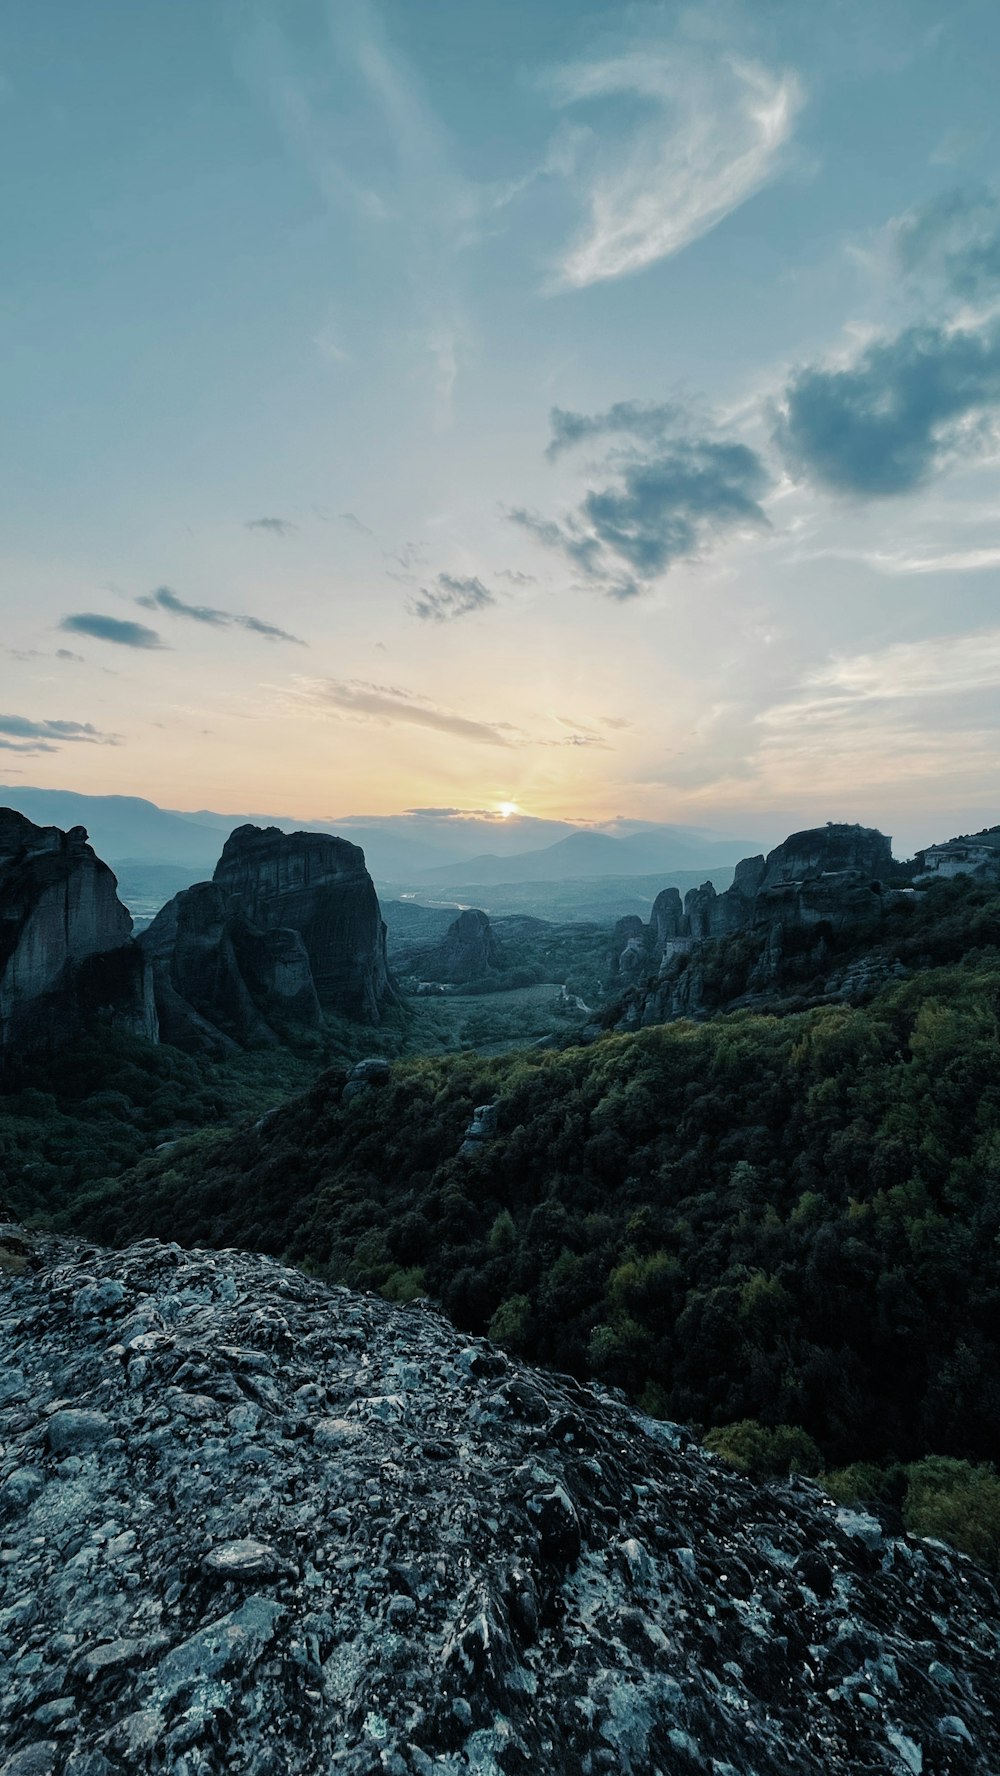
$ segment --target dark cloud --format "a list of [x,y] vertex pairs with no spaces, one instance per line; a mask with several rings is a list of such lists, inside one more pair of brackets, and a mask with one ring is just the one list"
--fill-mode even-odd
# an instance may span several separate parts
[[64,648],[58,648],[55,657],[61,659],[76,662],[82,662],[84,657],[71,650]]
[[776,438],[792,472],[834,492],[864,497],[903,495],[919,487],[955,457],[974,455],[991,438],[1000,405],[1000,325],[978,330],[949,330],[940,326],[910,327],[895,337],[874,342],[846,369],[808,367],[790,381],[776,424]]
[[519,570],[503,569],[498,571],[496,577],[505,579],[516,585],[532,585],[538,583],[537,576]]
[[368,537],[373,537],[375,533],[352,512],[343,512],[338,515],[342,521],[355,531]]
[[568,449],[589,438],[618,434],[649,442],[661,439],[686,418],[686,411],[676,403],[646,404],[635,401],[616,402],[603,413],[588,415],[555,407],[550,412],[551,438],[545,454],[552,460]]
[[399,687],[378,685],[356,680],[317,679],[305,682],[298,694],[313,707],[327,707],[355,717],[370,716],[384,722],[414,725],[446,734],[458,739],[496,746],[510,747],[515,730],[505,723],[492,724],[466,718],[439,707]]
[[611,485],[587,492],[576,511],[561,524],[521,508],[507,514],[546,546],[560,551],[586,578],[620,601],[637,595],[679,560],[696,558],[727,532],[746,528],[763,529],[769,524],[760,502],[771,485],[771,477],[757,453],[742,443],[724,440],[676,438],[647,453],[638,452],[607,467],[617,477]]
[[1000,199],[994,191],[984,187],[958,188],[937,195],[928,203],[908,213],[892,226],[897,259],[905,276],[930,272],[941,276],[955,294],[970,301],[992,294],[1000,285]]
[[19,716],[0,714],[0,745],[5,750],[24,752],[54,752],[63,743],[81,743],[101,745],[115,745],[121,743],[118,736],[102,732],[89,723],[55,719],[35,720]]
[[85,635],[131,648],[144,650],[159,649],[165,646],[157,632],[141,624],[94,613],[83,613],[69,616],[63,619],[59,626],[62,631]]
[[267,532],[282,538],[294,532],[297,527],[293,522],[279,517],[262,516],[245,522],[245,528]]
[[459,577],[446,573],[438,573],[435,588],[421,588],[419,596],[408,602],[407,609],[421,620],[440,623],[453,621],[497,603],[495,595],[476,577]]
[[280,640],[306,646],[301,639],[275,626],[251,616],[231,613],[220,609],[188,604],[168,587],[160,587],[152,593],[138,597],[135,602],[148,609],[166,611],[212,627],[223,628],[239,627],[270,640]]

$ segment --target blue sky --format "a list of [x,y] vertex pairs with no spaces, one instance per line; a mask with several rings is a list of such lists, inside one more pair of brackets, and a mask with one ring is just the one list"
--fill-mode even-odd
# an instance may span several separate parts
[[583,819],[681,819],[750,833],[755,815],[875,820],[905,844],[996,819],[1000,725],[1000,128],[995,121],[1000,9],[990,3],[635,6],[512,0],[54,1],[13,4],[0,26],[0,324],[3,386],[0,778],[207,806],[282,810],[304,817],[448,805]]

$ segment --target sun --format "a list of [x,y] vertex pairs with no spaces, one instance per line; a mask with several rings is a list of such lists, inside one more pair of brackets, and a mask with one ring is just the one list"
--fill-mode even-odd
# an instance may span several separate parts
[[511,801],[501,801],[496,804],[497,810],[502,818],[505,820],[516,814],[521,812],[518,803]]

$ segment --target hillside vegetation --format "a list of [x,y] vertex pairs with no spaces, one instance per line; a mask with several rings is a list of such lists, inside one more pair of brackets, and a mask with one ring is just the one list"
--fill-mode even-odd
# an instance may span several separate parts
[[[408,1058],[394,1067],[387,1085],[344,1096],[345,1069],[332,1068],[259,1129],[212,1141],[205,1134],[75,1197],[65,1221],[110,1242],[145,1234],[280,1253],[327,1276],[402,1299],[429,1291],[463,1328],[490,1334],[536,1361],[622,1386],[648,1410],[706,1426],[799,1426],[828,1463],[910,1461],[927,1454],[982,1461],[995,1453],[1000,1415],[1000,904],[997,891],[960,883],[941,889],[937,935],[927,933],[927,966],[860,1007],[826,1006],[779,1016],[741,1012],[700,1024],[675,1023],[560,1051]],[[474,1105],[496,1103],[496,1136],[468,1154],[458,1152]]]

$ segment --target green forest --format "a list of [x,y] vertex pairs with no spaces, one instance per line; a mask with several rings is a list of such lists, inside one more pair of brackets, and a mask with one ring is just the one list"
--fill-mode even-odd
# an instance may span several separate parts
[[[962,882],[937,889],[937,918],[922,910],[922,965],[862,1005],[827,1005],[768,1016],[750,1011],[605,1036],[591,1045],[499,1054],[412,1055],[395,1063],[386,1083],[345,1097],[346,1060],[324,1068],[300,1094],[260,1121],[260,1091],[271,1057],[249,1057],[238,1090],[164,1050],[120,1056],[113,1087],[94,1056],[92,1082],[61,1062],[62,1078],[6,1097],[0,1128],[7,1194],[15,1210],[113,1244],[151,1234],[189,1244],[250,1246],[280,1255],[321,1275],[406,1302],[426,1293],[468,1332],[487,1333],[527,1359],[621,1388],[647,1412],[696,1425],[719,1452],[752,1472],[826,1469],[832,1486],[932,1513],[941,1488],[962,1494],[970,1547],[1000,1560],[1000,1484],[989,1468],[1000,1428],[1000,895]],[[15,1134],[23,1162],[33,1110],[39,1151],[60,1126],[95,1129],[95,1150],[74,1178],[9,1164]],[[185,1099],[189,1125],[167,1150],[135,1157],[136,1126],[153,1056],[174,1117]],[[496,1136],[460,1153],[473,1107],[496,1105]],[[120,1145],[100,1132],[120,1123]]]

